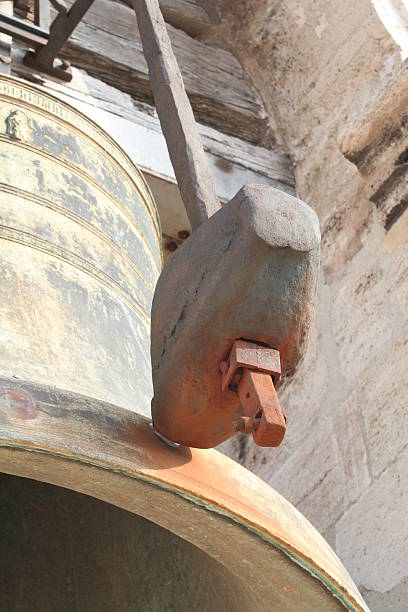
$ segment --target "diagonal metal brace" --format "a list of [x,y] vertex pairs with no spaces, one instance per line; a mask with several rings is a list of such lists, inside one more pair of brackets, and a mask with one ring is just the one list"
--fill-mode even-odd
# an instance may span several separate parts
[[58,14],[52,23],[50,29],[48,42],[44,45],[38,46],[34,52],[29,51],[24,58],[24,63],[33,68],[52,75],[67,82],[72,79],[72,75],[69,70],[54,66],[54,61],[61,48],[70,36],[82,18],[92,5],[95,0],[76,0],[68,11],[62,3],[54,1],[51,3],[58,9]]

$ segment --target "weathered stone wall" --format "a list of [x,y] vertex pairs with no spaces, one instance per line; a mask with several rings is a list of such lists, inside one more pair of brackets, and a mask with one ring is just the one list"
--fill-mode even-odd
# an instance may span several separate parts
[[322,269],[317,318],[304,363],[295,376],[279,393],[288,417],[288,435],[280,449],[259,449],[248,438],[234,439],[222,449],[258,474],[298,507],[329,540],[352,575],[373,611],[406,611],[408,599],[408,430],[407,407],[408,367],[408,212],[404,213],[408,200],[407,164],[408,160],[408,68],[369,0],[352,1],[322,0],[246,0],[222,0],[210,3],[221,20],[215,40],[228,40],[259,92],[270,116],[270,134],[293,160],[299,196],[313,206],[320,216],[322,231]]

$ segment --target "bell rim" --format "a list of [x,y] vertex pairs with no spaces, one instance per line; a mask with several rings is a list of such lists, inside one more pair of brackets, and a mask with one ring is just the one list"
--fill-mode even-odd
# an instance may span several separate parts
[[[228,531],[241,541],[256,537],[259,542],[259,563],[265,551],[264,545],[273,547],[302,570],[305,580],[316,580],[348,610],[368,610],[357,589],[336,555],[322,537],[295,508],[268,485],[253,474],[218,451],[188,448],[172,449],[155,436],[150,427],[150,420],[131,411],[91,398],[38,385],[11,381],[7,384],[3,381],[0,389],[12,389],[21,395],[20,406],[30,403],[27,414],[9,410],[0,396],[0,471],[63,487],[101,500],[153,521],[197,546],[228,568],[228,563],[233,563],[223,542],[198,543],[183,534],[172,524],[171,513],[167,519],[161,515],[161,507],[147,509],[150,517],[140,511],[139,502],[153,486],[158,497],[177,496],[177,506],[187,511],[193,532],[196,513],[190,512],[192,503],[208,525],[214,521],[228,521]],[[50,401],[58,404],[57,416],[50,415]],[[245,583],[246,571],[233,572]],[[128,499],[127,489],[137,495]]]

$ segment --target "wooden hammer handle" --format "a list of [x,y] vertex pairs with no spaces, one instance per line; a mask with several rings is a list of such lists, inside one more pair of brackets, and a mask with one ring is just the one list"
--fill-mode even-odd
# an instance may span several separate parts
[[133,0],[145,57],[148,65],[150,82],[159,118],[184,205],[193,229],[194,230],[221,207],[217,198],[213,178],[199,136],[192,109],[185,90],[182,78],[159,6],[158,0]]

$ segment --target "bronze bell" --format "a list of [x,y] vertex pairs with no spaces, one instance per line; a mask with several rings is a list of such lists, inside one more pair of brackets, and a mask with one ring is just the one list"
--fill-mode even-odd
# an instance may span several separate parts
[[160,233],[154,201],[140,173],[107,134],[68,105],[19,80],[0,76],[1,121],[0,154],[1,192],[0,261],[1,268],[0,443],[2,550],[0,565],[0,609],[25,611],[230,610],[311,610],[367,609],[354,585],[330,547],[298,511],[254,475],[216,451],[167,446],[153,434],[148,417],[152,393],[149,358],[151,297],[161,268]]

